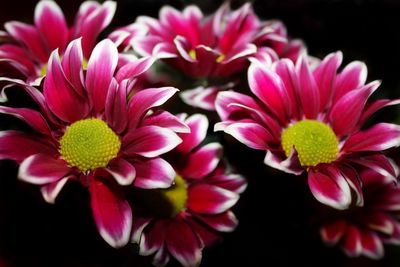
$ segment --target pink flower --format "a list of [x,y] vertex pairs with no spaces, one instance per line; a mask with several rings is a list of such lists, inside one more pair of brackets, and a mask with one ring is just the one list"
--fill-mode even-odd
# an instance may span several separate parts
[[[132,34],[137,35],[137,28],[141,27],[147,30],[147,34],[143,37],[137,37],[132,40],[132,47],[140,54],[145,56],[156,55],[188,76],[199,78],[223,78],[233,81],[231,76],[247,69],[248,65],[248,57],[258,55],[276,60],[280,57],[287,57],[296,60],[300,52],[305,50],[303,43],[299,40],[289,41],[283,24],[278,21],[261,21],[253,12],[251,4],[247,3],[237,10],[231,11],[228,4],[224,4],[212,16],[204,17],[198,6],[188,6],[181,12],[169,6],[163,7],[160,11],[158,20],[143,15],[137,19],[137,26]],[[187,104],[210,110],[215,110],[214,104],[217,93],[222,90],[226,90],[225,86],[219,86],[213,82],[205,86],[201,86],[191,90],[186,90],[182,98]]]
[[302,56],[295,65],[289,59],[282,59],[269,66],[262,65],[258,60],[254,60],[248,71],[249,88],[256,96],[256,100],[246,95],[233,92],[222,92],[217,96],[216,107],[222,121],[215,126],[215,130],[223,130],[251,148],[266,151],[265,164],[283,171],[298,175],[304,171],[308,172],[308,181],[311,191],[317,200],[336,209],[347,209],[352,202],[352,190],[356,193],[356,205],[362,205],[363,201],[361,187],[355,167],[364,166],[372,169],[379,173],[386,172],[394,181],[397,177],[392,163],[379,152],[400,145],[400,126],[386,123],[379,123],[366,130],[360,130],[365,121],[374,113],[383,107],[399,103],[399,101],[381,100],[367,103],[368,99],[381,83],[377,81],[366,84],[367,68],[362,62],[352,62],[339,73],[337,72],[342,60],[342,54],[338,52],[329,55],[311,72],[306,56]]
[[97,42],[97,38],[103,29],[108,26],[114,15],[116,7],[116,3],[111,1],[106,1],[101,5],[94,1],[87,1],[82,3],[76,16],[72,26],[68,27],[66,20],[62,11],[55,1],[42,0],[36,5],[34,16],[34,25],[24,23],[16,21],[10,21],[5,24],[5,28],[7,32],[14,40],[0,45],[0,58],[2,63],[0,69],[10,70],[2,74],[3,76],[19,78],[31,83],[46,74],[48,60],[51,53],[54,49],[59,49],[59,53],[64,54],[66,48],[70,41],[82,37],[82,46],[84,58],[87,60]]
[[167,264],[171,256],[178,260],[184,266],[199,266],[202,248],[218,240],[221,232],[232,232],[238,223],[230,208],[239,200],[239,194],[245,190],[246,184],[245,179],[238,175],[228,173],[221,161],[222,153],[222,146],[218,143],[211,143],[204,145],[200,145],[205,138],[209,122],[205,116],[198,114],[186,118],[185,114],[180,116],[190,128],[192,132],[179,134],[183,141],[168,157],[177,173],[174,184],[171,188],[158,190],[141,190],[137,192],[137,198],[141,201],[143,209],[143,218],[134,222],[134,227],[132,241],[140,244],[140,255],[149,255],[154,254],[153,263],[157,266],[163,266]]
[[384,254],[384,249],[383,244],[400,244],[400,223],[398,219],[398,215],[400,211],[400,188],[391,181],[391,178],[388,179],[371,171],[366,171],[362,173],[363,181],[363,189],[365,200],[364,206],[360,207],[355,207],[346,212],[342,212],[328,216],[320,229],[321,236],[324,242],[329,245],[339,245],[347,255],[351,257],[356,257],[362,255],[375,259],[383,258]]
[[43,93],[33,87],[20,83],[36,102],[40,111],[27,108],[16,108],[0,106],[0,112],[14,116],[23,120],[34,130],[34,134],[11,130],[0,132],[0,159],[11,159],[17,161],[20,165],[18,176],[21,180],[40,186],[44,199],[52,204],[67,181],[76,180],[89,188],[93,213],[100,234],[111,246],[120,247],[126,244],[129,240],[132,222],[132,210],[121,192],[124,186],[132,185],[142,188],[165,188],[170,186],[176,175],[170,164],[158,156],[169,151],[181,143],[181,139],[175,132],[190,130],[180,120],[167,112],[148,113],[150,109],[161,105],[176,93],[177,89],[169,87],[147,89],[137,93],[127,101],[127,97],[134,82],[123,77],[129,77],[133,79],[149,68],[149,64],[142,64],[146,59],[134,61],[115,72],[118,61],[118,50],[108,38],[96,45],[88,61],[87,70],[83,71],[83,55],[80,38],[69,44],[61,61],[57,50],[52,52],[48,64],[48,71],[44,80]]

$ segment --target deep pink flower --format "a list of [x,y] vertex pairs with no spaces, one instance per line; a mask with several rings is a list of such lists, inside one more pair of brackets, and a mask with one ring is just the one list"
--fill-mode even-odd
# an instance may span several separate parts
[[118,51],[114,44],[107,39],[96,45],[88,61],[86,72],[82,69],[83,56],[80,38],[69,44],[61,61],[57,49],[51,54],[48,64],[48,71],[44,81],[43,93],[33,87],[20,83],[40,107],[40,111],[27,108],[16,108],[0,106],[0,112],[12,115],[25,121],[35,131],[34,135],[18,131],[4,131],[0,133],[0,159],[11,159],[17,161],[20,165],[18,176],[20,180],[39,185],[46,201],[52,203],[67,181],[76,180],[89,187],[93,212],[98,229],[103,238],[112,246],[117,247],[125,245],[129,240],[132,222],[132,211],[122,192],[122,186],[132,185],[142,188],[165,188],[170,186],[176,175],[170,164],[158,156],[169,151],[181,143],[181,139],[175,132],[184,132],[190,130],[179,119],[167,112],[148,113],[150,109],[161,105],[176,93],[177,89],[169,87],[145,89],[137,93],[127,101],[133,82],[125,77],[133,79],[149,68],[144,59],[134,61],[117,71]]
[[149,255],[154,254],[153,263],[157,266],[163,266],[167,264],[171,256],[178,260],[184,266],[199,266],[202,248],[216,241],[220,236],[220,232],[232,232],[238,223],[230,208],[239,200],[239,194],[245,190],[246,184],[245,179],[238,175],[228,173],[221,161],[222,153],[222,146],[218,143],[211,143],[204,145],[200,145],[205,138],[208,126],[208,120],[204,115],[196,114],[185,119],[185,115],[180,116],[190,128],[192,132],[179,134],[183,141],[178,147],[169,154],[169,159],[177,174],[174,185],[170,188],[158,190],[142,190],[137,193],[137,197],[142,201],[144,209],[142,218],[134,223],[134,227],[132,241],[140,244],[140,255]]
[[[199,78],[225,78],[231,81],[231,76],[245,70],[248,66],[248,58],[257,54],[270,57],[272,61],[284,56],[296,60],[300,52],[306,49],[300,40],[289,41],[284,25],[278,21],[261,21],[252,10],[251,4],[247,3],[237,10],[232,11],[228,4],[224,4],[213,15],[205,17],[197,6],[188,6],[181,12],[169,6],[164,6],[160,11],[158,20],[147,16],[138,17],[133,33],[136,37],[131,40],[132,48],[143,56],[156,55],[188,76]],[[209,83],[208,85],[185,91],[185,95],[182,95],[183,100],[190,105],[214,111],[214,103],[217,93],[225,88]],[[142,37],[136,35],[140,27],[147,30],[147,34]],[[126,36],[126,31],[122,31],[120,36]]]
[[400,210],[400,189],[397,185],[393,183],[391,178],[387,178],[372,171],[364,171],[362,174],[363,180],[364,206],[360,207],[354,207],[347,211],[331,215],[331,217],[327,217],[320,229],[321,236],[324,242],[329,245],[339,245],[347,255],[351,257],[356,257],[362,255],[376,259],[384,257],[384,249],[383,244],[400,244],[400,223],[398,217]]
[[356,204],[361,205],[363,201],[358,175],[354,167],[363,165],[380,173],[384,171],[395,181],[396,177],[393,164],[385,157],[378,152],[400,145],[400,126],[386,123],[379,123],[366,130],[360,130],[365,121],[374,113],[382,107],[399,103],[385,99],[367,103],[368,99],[381,83],[377,81],[366,84],[367,70],[362,62],[352,62],[339,73],[337,72],[342,60],[342,54],[338,52],[329,55],[311,71],[305,55],[300,58],[295,65],[289,59],[282,59],[269,66],[264,65],[255,59],[248,70],[248,78],[251,91],[256,95],[257,100],[243,94],[232,92],[222,92],[217,96],[216,107],[222,121],[215,126],[215,130],[223,130],[251,148],[267,151],[264,164],[297,175],[307,170],[309,186],[313,194],[320,202],[338,209],[347,209],[352,201],[352,189],[356,194]]
[[116,3],[111,1],[107,1],[102,4],[92,1],[87,1],[82,3],[76,16],[73,25],[69,27],[62,11],[55,1],[42,0],[38,2],[34,14],[34,25],[24,23],[16,21],[6,22],[5,27],[7,33],[13,40],[0,45],[0,72],[4,76],[9,77],[20,78],[31,83],[45,75],[50,54],[53,50],[58,48],[62,56],[70,41],[82,37],[82,46],[84,58],[87,60],[97,42],[97,38],[103,29],[108,26],[114,15],[116,7]]

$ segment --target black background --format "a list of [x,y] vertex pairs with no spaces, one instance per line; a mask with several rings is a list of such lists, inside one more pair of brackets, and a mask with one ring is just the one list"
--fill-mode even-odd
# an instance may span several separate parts
[[[318,206],[310,194],[304,176],[296,177],[276,172],[263,165],[263,154],[247,148],[225,136],[224,142],[227,156],[240,172],[248,177],[249,187],[235,208],[240,224],[236,232],[226,235],[223,243],[204,250],[202,266],[364,266],[398,266],[400,262],[400,249],[386,247],[386,258],[378,262],[364,258],[348,260],[339,249],[325,247],[320,241],[315,224]],[[135,256],[135,248],[131,246],[118,250],[109,247],[98,235],[91,215],[87,192],[78,185],[69,184],[60,195],[56,205],[45,204],[36,186],[25,184],[16,180],[17,165],[10,161],[2,161],[0,169],[0,267],[7,266],[16,267],[79,266],[103,267],[148,266],[148,259]],[[255,0],[254,5],[256,13],[266,19],[276,18],[282,20],[287,26],[289,34],[293,37],[303,39],[307,44],[310,54],[321,57],[331,52],[343,50],[345,63],[355,60],[367,62],[369,73],[368,80],[383,79],[379,95],[394,98],[400,96],[400,0],[333,0],[329,1],[307,0]],[[165,3],[180,8],[191,3],[199,4],[206,13],[215,10],[223,1],[200,0],[194,1],[124,0],[118,2],[117,13],[112,25],[119,26],[133,22],[136,16],[144,14],[156,17],[160,7]],[[0,23],[10,20],[32,22],[34,7],[37,1],[25,0],[2,1],[0,5]],[[57,1],[71,21],[81,0]],[[391,108],[375,118],[391,121],[397,118],[398,110]],[[2,129],[6,128],[11,119],[2,115],[0,119]],[[245,1],[232,1],[235,8]]]

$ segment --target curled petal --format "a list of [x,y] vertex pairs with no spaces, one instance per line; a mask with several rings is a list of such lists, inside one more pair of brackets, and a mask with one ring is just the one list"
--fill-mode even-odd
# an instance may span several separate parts
[[83,118],[89,113],[89,107],[86,99],[78,94],[66,77],[60,62],[60,58],[56,49],[50,56],[46,78],[44,82],[44,95],[48,105],[53,112],[62,120],[68,122],[73,122]]
[[94,177],[90,185],[91,207],[98,230],[103,239],[111,246],[117,248],[124,246],[129,242],[132,225],[132,211],[127,201],[123,197],[122,193],[118,191],[118,189],[111,184],[107,184],[100,179]]
[[310,171],[308,175],[308,181],[310,189],[315,198],[322,203],[337,209],[342,210],[348,208],[351,203],[351,193],[350,188],[343,174],[338,171],[335,167],[330,166],[326,166],[326,170],[323,171],[319,168],[318,172]]
[[224,212],[231,208],[234,204],[235,205],[239,198],[239,195],[230,191],[223,189],[219,187],[206,184],[200,184],[191,186],[188,193],[188,198],[187,207],[192,210],[199,213],[206,214],[216,214]]
[[266,150],[268,149],[268,144],[273,143],[274,139],[268,131],[267,129],[256,123],[248,122],[237,122],[239,123],[234,123],[225,128],[224,131],[232,136],[242,143],[253,149]]
[[160,155],[170,151],[183,141],[181,139],[177,134],[171,130],[164,128],[156,126],[145,126],[138,129],[127,134],[123,139],[123,150],[126,154],[131,155],[137,154],[148,158],[156,157]]
[[127,161],[121,158],[117,158],[110,162],[107,168],[106,169],[115,179],[119,184],[124,186],[129,185],[133,182],[136,176],[136,171],[134,167]]
[[63,13],[59,6],[53,1],[41,1],[36,5],[34,17],[35,24],[39,31],[41,35],[45,38],[48,50],[53,50],[59,48],[63,50],[68,38],[68,27]]
[[172,87],[163,87],[161,88],[153,88],[140,91],[133,96],[129,104],[129,110],[128,108],[129,116],[129,127],[134,128],[138,127],[138,126],[145,115],[151,108],[159,106],[163,104],[175,94],[179,90]]
[[168,162],[161,158],[156,158],[150,159],[140,162],[136,162],[134,165],[136,170],[136,178],[134,182],[134,186],[145,189],[162,188],[166,188],[170,187],[174,180],[176,173],[172,167]]
[[26,159],[28,157],[35,154],[41,153],[49,155],[57,155],[57,150],[48,144],[44,141],[39,139],[32,136],[27,135],[21,132],[15,131],[0,131],[0,144],[1,142],[0,151],[0,159],[9,159],[17,161],[19,163]]
[[210,143],[201,147],[194,152],[188,155],[188,156],[185,160],[185,165],[181,171],[180,169],[180,174],[185,177],[190,178],[197,179],[202,178],[214,171],[220,161],[223,152],[222,147],[219,143]]
[[172,256],[176,258],[183,266],[197,266],[200,262],[202,254],[201,253],[201,246],[200,242],[194,232],[186,222],[182,220],[175,220],[168,226],[166,236],[166,241],[167,247]]
[[53,182],[49,184],[43,185],[41,188],[41,192],[43,196],[43,197],[47,203],[54,204],[57,197],[65,185],[69,180],[74,178],[76,176],[67,176],[57,181]]
[[394,124],[384,123],[379,123],[364,131],[360,131],[350,136],[345,143],[341,151],[351,152],[374,151],[380,151],[399,146],[400,144],[400,126]]
[[116,69],[118,61],[118,53],[117,49],[113,43],[110,40],[106,39],[96,45],[89,59],[87,68],[86,79],[86,87],[95,113],[98,113],[104,110],[107,93],[111,83],[115,69]]
[[18,174],[18,178],[26,182],[34,184],[42,185],[51,183],[56,182],[65,176],[70,172],[70,168],[67,166],[66,162],[60,159],[56,159],[47,155],[43,154],[36,154],[28,157],[21,163]]

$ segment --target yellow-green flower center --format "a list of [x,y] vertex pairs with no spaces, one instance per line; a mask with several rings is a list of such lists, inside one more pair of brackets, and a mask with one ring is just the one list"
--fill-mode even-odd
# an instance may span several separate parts
[[321,163],[329,163],[335,160],[338,154],[338,141],[336,136],[332,129],[327,125],[319,121],[313,120],[303,120],[292,125],[283,131],[281,137],[282,146],[285,152],[286,156],[289,156],[294,146],[298,154],[298,157],[302,166],[315,166]]
[[193,49],[192,48],[189,52],[189,56],[193,59],[196,60],[197,59],[197,55],[195,50]]
[[106,167],[110,160],[116,157],[120,149],[121,145],[119,138],[105,122],[99,119],[84,119],[71,124],[66,130],[60,141],[60,149],[62,158],[67,161],[70,166],[77,167],[80,171],[85,172],[102,167]]
[[164,189],[159,189],[141,190],[136,193],[143,206],[154,215],[164,218],[173,218],[186,208],[186,204],[188,196],[186,181],[178,175],[177,175],[172,186],[168,188]]

